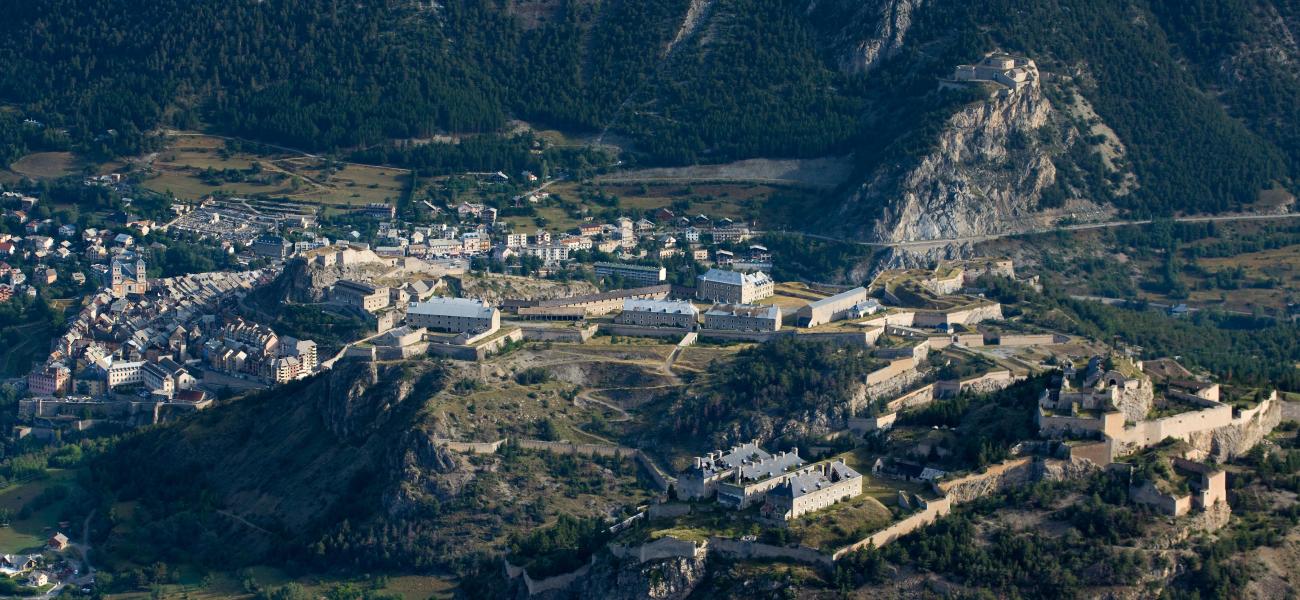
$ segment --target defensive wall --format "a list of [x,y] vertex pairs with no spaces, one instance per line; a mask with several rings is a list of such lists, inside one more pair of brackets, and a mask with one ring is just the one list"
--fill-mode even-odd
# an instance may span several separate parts
[[690,330],[680,327],[661,327],[608,323],[599,323],[599,331],[611,335],[620,335],[634,337],[674,338],[682,336]]
[[946,496],[931,500],[921,500],[924,504],[923,509],[904,518],[878,531],[859,541],[838,550],[832,556],[832,560],[838,560],[856,551],[869,546],[881,547],[906,535],[933,523],[951,512],[952,502]]
[[511,325],[519,327],[522,332],[524,341],[546,341],[580,343],[584,343],[594,336],[598,328],[597,324],[590,324],[582,327],[576,326],[555,327],[525,322],[520,323],[511,323]]

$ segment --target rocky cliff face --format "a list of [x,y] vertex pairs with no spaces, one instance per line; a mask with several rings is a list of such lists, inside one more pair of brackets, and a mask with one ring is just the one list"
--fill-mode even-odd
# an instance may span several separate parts
[[383,366],[368,362],[346,362],[328,373],[325,384],[327,389],[324,394],[318,397],[320,413],[328,429],[339,438],[357,441],[365,438],[384,425],[392,414],[392,410],[408,398],[416,383],[403,376],[399,367]]
[[935,145],[934,150],[905,170],[887,169],[877,174],[848,199],[845,211],[851,211],[858,205],[886,207],[875,223],[859,223],[860,232],[873,240],[904,241],[968,238],[1029,228],[1044,218],[1036,209],[1043,190],[1055,183],[1056,171],[1048,148],[1037,139],[1037,131],[1048,123],[1053,108],[1036,84],[1019,92],[990,96],[987,100],[968,105],[949,118]]
[[1148,377],[1141,377],[1139,387],[1132,389],[1121,389],[1115,407],[1124,413],[1126,422],[1136,422],[1146,419],[1154,403],[1154,394],[1152,382]]
[[867,73],[902,49],[912,26],[915,12],[924,4],[924,0],[870,0],[866,1],[832,0],[814,0],[808,10],[814,14],[823,14],[828,21],[832,21],[835,29],[829,33],[832,45],[839,60],[840,68],[847,72]]
[[1282,402],[1275,401],[1253,418],[1240,423],[1226,426],[1191,436],[1189,442],[1200,457],[1207,457],[1220,462],[1243,456],[1253,448],[1282,422]]
[[636,560],[620,560],[605,554],[595,562],[587,576],[559,598],[601,598],[607,600],[679,600],[689,597],[706,575],[707,565],[707,555],[703,554],[696,558],[676,557],[650,561],[638,564]]

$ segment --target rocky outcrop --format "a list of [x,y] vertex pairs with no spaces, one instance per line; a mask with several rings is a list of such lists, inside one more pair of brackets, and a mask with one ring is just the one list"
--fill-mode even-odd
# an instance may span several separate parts
[[867,73],[902,49],[912,26],[916,12],[924,5],[924,0],[869,0],[865,2],[845,0],[815,0],[808,10],[835,30],[829,32],[832,47],[842,70],[852,73]]
[[675,556],[642,562],[632,559],[620,559],[606,552],[600,554],[581,574],[557,589],[537,590],[546,586],[546,582],[534,582],[534,593],[530,596],[522,576],[516,579],[517,598],[540,600],[561,600],[595,598],[606,600],[679,600],[689,597],[706,575],[708,553],[699,553],[695,557]]
[[960,252],[942,245],[976,243],[991,235],[1037,230],[1053,226],[1066,216],[1089,219],[1109,213],[1098,205],[1080,199],[1068,199],[1063,206],[1045,210],[1040,204],[1044,191],[1056,184],[1056,159],[1081,137],[1068,119],[1056,112],[1037,79],[1019,89],[1000,88],[978,101],[965,105],[948,118],[927,154],[880,167],[842,203],[840,211],[826,218],[826,227],[852,237],[892,242],[937,240],[936,247],[915,250],[929,254],[922,257],[900,257],[896,260],[917,262],[956,257]]
[[959,504],[979,499],[993,493],[1014,487],[1019,487],[1040,481],[1061,481],[1082,478],[1096,471],[1096,465],[1088,460],[1064,460],[1046,459],[1040,460],[1027,457],[1007,461],[987,467],[983,472],[974,473],[938,483],[936,487],[955,504]]
[[1258,413],[1248,418],[1235,418],[1232,424],[1201,433],[1193,434],[1188,441],[1197,452],[1218,462],[1223,462],[1243,456],[1263,440],[1275,428],[1282,422],[1282,404],[1280,400],[1273,400],[1262,406]]
[[898,195],[872,229],[871,238],[886,241],[899,241],[961,238],[1004,232],[1029,218],[1042,191],[1055,182],[1055,167],[1046,153],[1034,147],[1013,154],[1009,149],[1012,137],[1027,141],[1035,131],[1047,123],[1052,108],[1036,86],[1022,92],[994,98],[963,108],[950,118],[933,151],[893,183],[879,178],[869,183],[862,193],[867,196],[894,190]]
[[325,393],[317,397],[321,416],[327,428],[335,435],[343,439],[362,440],[383,425],[391,414],[392,409],[406,400],[416,383],[403,376],[400,367],[384,366],[366,361],[353,361],[344,363],[328,372]]
[[1116,408],[1124,414],[1126,422],[1134,423],[1146,419],[1154,403],[1154,392],[1151,380],[1145,376],[1138,379],[1139,384],[1135,389],[1121,388],[1116,401]]

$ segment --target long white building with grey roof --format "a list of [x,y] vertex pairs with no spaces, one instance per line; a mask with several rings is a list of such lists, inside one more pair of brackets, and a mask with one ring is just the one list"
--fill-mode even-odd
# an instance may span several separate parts
[[683,301],[644,299],[628,299],[623,301],[623,310],[615,319],[615,323],[644,326],[665,327],[677,327],[691,329],[697,324],[699,310],[689,302]]
[[813,327],[830,322],[858,316],[868,309],[869,298],[867,289],[863,287],[857,287],[811,303],[799,309],[796,315],[798,325],[802,327]]
[[774,292],[774,282],[765,272],[746,273],[715,268],[697,277],[696,297],[705,300],[735,304],[750,304],[758,300],[772,296]]
[[494,331],[500,327],[500,311],[482,301],[470,299],[437,297],[424,302],[412,302],[407,309],[406,323],[412,327],[423,327],[432,330],[456,333]]

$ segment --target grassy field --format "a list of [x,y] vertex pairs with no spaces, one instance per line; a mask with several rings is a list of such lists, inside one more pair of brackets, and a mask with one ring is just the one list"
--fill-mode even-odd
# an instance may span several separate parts
[[[274,589],[292,582],[301,585],[312,597],[323,597],[336,586],[346,586],[388,594],[398,595],[407,600],[426,600],[430,598],[450,598],[455,587],[454,583],[446,578],[408,575],[376,578],[353,578],[309,576],[294,578],[277,568],[259,566],[236,572],[210,573],[205,586],[204,574],[192,568],[180,568],[181,577],[178,583],[159,587],[160,597],[169,599],[206,600],[244,599],[254,597],[243,585],[245,575],[263,589]],[[105,596],[117,600],[137,600],[151,597],[151,592],[134,592]]]
[[[33,512],[29,518],[19,520],[17,516],[22,507],[39,496],[47,489],[55,485],[71,485],[76,479],[76,471],[51,469],[47,478],[11,485],[0,490],[0,509],[9,510],[14,517],[9,526],[0,528],[0,553],[18,553],[41,548],[57,528],[62,507],[62,502],[56,502]],[[63,532],[74,539],[80,535],[80,530]]]
[[82,168],[83,164],[77,157],[70,152],[38,152],[24,156],[10,165],[8,170],[0,171],[0,181],[9,182],[15,182],[25,177],[35,180],[54,179],[74,174]]
[[791,522],[789,530],[793,537],[806,546],[828,550],[841,547],[856,542],[872,532],[883,528],[893,520],[892,514],[888,508],[871,495],[864,494],[855,498],[837,503],[832,506],[805,516]]
[[[585,216],[594,216],[611,210],[634,217],[662,208],[667,208],[679,216],[706,215],[713,219],[727,218],[764,225],[765,208],[774,196],[795,201],[806,200],[810,192],[772,185],[747,183],[598,183],[563,181],[546,188],[553,198],[534,206],[535,216],[518,216],[502,218],[516,229],[529,230],[537,227],[536,216],[545,219],[547,228],[562,231],[573,229],[583,222]],[[618,197],[617,207],[593,202],[593,194]],[[464,200],[475,201],[482,199],[472,195]]]
[[[182,199],[197,199],[220,192],[235,195],[250,196],[259,194],[281,196],[306,203],[334,207],[362,206],[371,202],[396,202],[403,194],[409,182],[408,171],[399,168],[346,165],[336,172],[327,172],[323,159],[281,152],[268,154],[226,151],[226,141],[217,137],[198,135],[180,135],[172,137],[168,147],[157,154],[151,164],[152,174],[144,183],[144,187],[160,192],[170,192]],[[245,171],[251,169],[256,162],[263,172],[257,176],[265,181],[217,182],[204,181],[203,174],[209,168],[219,171],[230,169]]]

